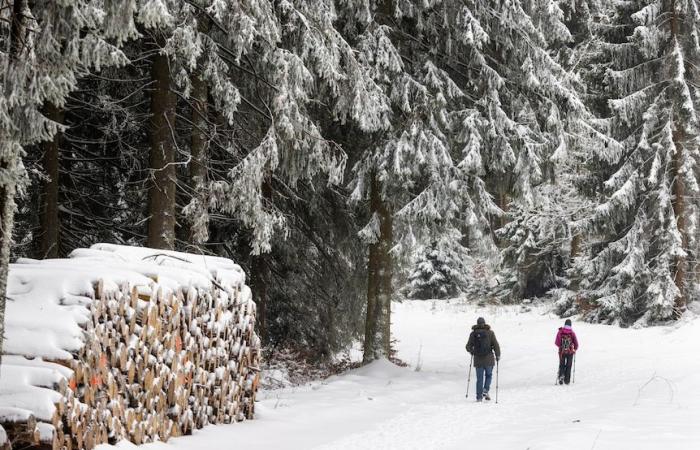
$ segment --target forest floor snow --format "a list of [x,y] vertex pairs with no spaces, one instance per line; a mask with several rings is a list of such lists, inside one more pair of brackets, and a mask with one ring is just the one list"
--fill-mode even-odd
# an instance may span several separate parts
[[[142,446],[142,450],[245,449],[457,449],[473,448],[506,449],[700,449],[700,359],[697,347],[700,340],[700,319],[690,317],[673,326],[633,329],[573,322],[581,347],[576,359],[575,383],[568,386],[555,385],[557,358],[553,341],[561,320],[540,307],[526,313],[515,307],[480,307],[456,301],[410,301],[393,305],[393,330],[400,359],[410,364],[405,369],[383,361],[300,387],[260,392],[255,420],[224,426],[210,426],[190,436]],[[475,403],[473,375],[469,395],[465,398],[469,360],[464,348],[469,329],[478,316],[484,316],[494,329],[503,352],[499,370],[498,403]],[[121,442],[119,448],[133,448],[131,444]],[[495,396],[495,374],[491,392]]]

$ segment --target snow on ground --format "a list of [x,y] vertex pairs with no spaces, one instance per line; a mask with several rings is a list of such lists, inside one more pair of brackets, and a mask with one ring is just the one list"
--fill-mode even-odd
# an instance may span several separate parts
[[[394,333],[398,341],[399,357],[410,365],[403,369],[384,361],[306,386],[260,393],[256,420],[232,425],[207,427],[191,436],[143,446],[143,450],[245,449],[462,449],[479,445],[494,449],[681,449],[700,448],[700,360],[696,344],[700,341],[700,319],[688,319],[674,326],[640,329],[622,329],[610,326],[573,323],[581,345],[576,361],[575,383],[566,387],[555,385],[557,358],[553,340],[562,320],[539,308],[523,314],[516,308],[479,308],[456,301],[449,302],[413,301],[394,305]],[[479,315],[484,316],[497,334],[503,353],[499,371],[499,403],[475,403],[473,375],[469,398],[465,398],[469,360],[464,349],[468,331]],[[121,443],[119,447],[132,448],[131,444]]]

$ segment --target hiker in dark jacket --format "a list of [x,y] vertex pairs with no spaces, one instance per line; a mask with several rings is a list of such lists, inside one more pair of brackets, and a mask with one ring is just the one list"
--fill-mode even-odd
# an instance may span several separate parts
[[481,402],[482,398],[490,401],[489,390],[492,378],[492,373],[494,365],[500,358],[501,354],[500,347],[496,338],[495,334],[486,323],[484,318],[480,317],[472,328],[466,347],[467,351],[473,356],[473,364],[476,370],[476,396],[477,402]]
[[566,319],[564,327],[559,327],[555,340],[555,344],[558,348],[559,362],[558,381],[560,385],[564,383],[568,384],[570,383],[573,360],[575,354],[579,346],[576,334],[575,333],[572,328],[572,323],[570,319]]

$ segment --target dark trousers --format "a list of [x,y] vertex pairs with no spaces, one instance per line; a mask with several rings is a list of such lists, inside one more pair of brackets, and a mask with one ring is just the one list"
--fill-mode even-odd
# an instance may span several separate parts
[[574,354],[561,354],[560,357],[559,370],[558,374],[560,382],[563,378],[564,383],[568,384],[570,383],[571,375]]

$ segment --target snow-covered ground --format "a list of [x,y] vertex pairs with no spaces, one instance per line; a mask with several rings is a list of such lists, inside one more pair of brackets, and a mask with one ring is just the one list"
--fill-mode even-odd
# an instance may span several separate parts
[[[382,361],[321,382],[297,388],[261,393],[256,420],[227,426],[210,426],[192,436],[140,447],[146,450],[232,449],[456,449],[475,448],[504,449],[700,449],[700,319],[688,319],[674,326],[643,329],[621,329],[617,327],[574,323],[581,347],[576,359],[575,385],[555,386],[557,357],[553,341],[561,320],[539,308],[523,314],[516,308],[479,308],[459,302],[412,302],[394,305],[394,333],[398,341],[399,357],[410,365],[403,369]],[[474,376],[469,397],[465,398],[469,360],[464,349],[468,331],[479,315],[483,315],[495,330],[503,352],[500,366],[498,403],[474,403]],[[123,443],[119,447],[133,447]]]

